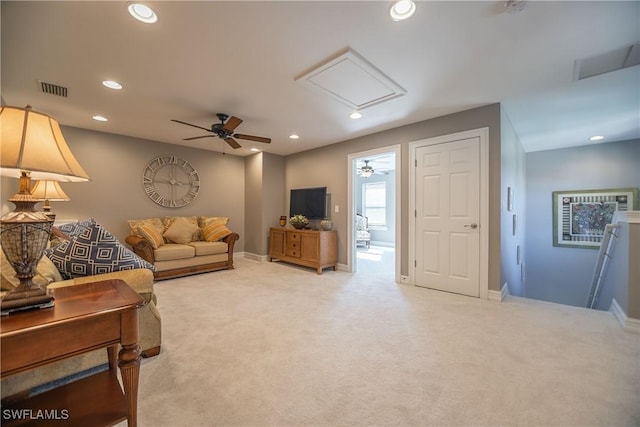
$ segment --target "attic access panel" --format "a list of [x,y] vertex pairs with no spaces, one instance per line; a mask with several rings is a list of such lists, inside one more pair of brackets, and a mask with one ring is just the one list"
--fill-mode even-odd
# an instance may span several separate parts
[[331,97],[355,110],[360,110],[404,95],[407,91],[387,76],[357,53],[348,48],[337,56],[324,62],[319,66],[299,77],[295,80],[305,84],[314,89]]

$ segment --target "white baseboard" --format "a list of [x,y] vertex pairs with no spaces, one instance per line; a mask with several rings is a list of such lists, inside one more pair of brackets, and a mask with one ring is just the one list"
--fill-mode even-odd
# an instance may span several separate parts
[[640,334],[640,319],[629,318],[614,298],[611,303],[609,310],[614,316],[618,322],[625,331],[637,334]]
[[244,257],[252,260],[259,261],[263,262],[268,261],[268,255],[261,255],[255,254],[248,252],[243,252],[243,255]]
[[488,295],[487,299],[490,301],[502,302],[508,295],[510,295],[508,287],[508,284],[505,282],[502,287],[500,291],[490,290],[488,291]]

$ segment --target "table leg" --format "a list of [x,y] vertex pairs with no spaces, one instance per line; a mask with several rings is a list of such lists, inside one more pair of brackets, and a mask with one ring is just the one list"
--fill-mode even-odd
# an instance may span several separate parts
[[136,427],[137,423],[137,403],[139,376],[140,359],[141,349],[136,343],[132,345],[124,345],[120,351],[118,357],[118,365],[121,374],[125,396],[127,400],[129,414],[128,427]]

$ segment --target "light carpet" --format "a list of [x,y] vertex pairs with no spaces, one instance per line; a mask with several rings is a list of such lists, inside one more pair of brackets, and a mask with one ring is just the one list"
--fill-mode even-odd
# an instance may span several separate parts
[[640,425],[640,337],[622,330],[611,313],[511,297],[501,303],[482,300],[393,283],[389,275],[325,271],[323,275],[290,264],[261,262],[237,257],[236,269],[159,282],[155,286],[163,324],[162,354],[142,362],[139,395],[139,425],[145,426],[636,426]]

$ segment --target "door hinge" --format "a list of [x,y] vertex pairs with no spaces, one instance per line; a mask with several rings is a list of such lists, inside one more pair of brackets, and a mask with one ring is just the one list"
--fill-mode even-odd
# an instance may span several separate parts
[[417,163],[417,159],[415,159],[414,162],[414,167],[416,167],[417,169],[418,164]]
[[414,268],[418,267],[417,266],[417,260],[414,260]]

